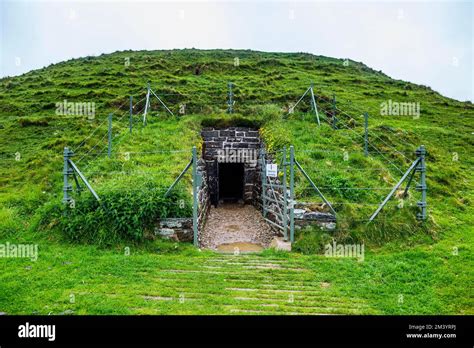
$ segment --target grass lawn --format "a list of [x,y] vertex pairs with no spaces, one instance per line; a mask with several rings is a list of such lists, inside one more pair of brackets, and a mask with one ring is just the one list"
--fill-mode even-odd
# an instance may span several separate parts
[[[405,251],[393,249],[389,246],[366,252],[364,262],[353,259],[335,259],[317,255],[266,251],[256,255],[223,255],[208,251],[199,251],[190,246],[159,241],[149,243],[145,246],[116,247],[111,250],[102,250],[92,246],[81,246],[41,241],[38,260],[34,262],[26,259],[6,259],[0,278],[1,289],[0,310],[11,314],[317,314],[474,314],[472,291],[467,285],[470,279],[469,248],[473,242],[472,238],[459,244],[460,234],[438,243],[411,248]],[[459,246],[459,255],[452,255],[453,244]]]

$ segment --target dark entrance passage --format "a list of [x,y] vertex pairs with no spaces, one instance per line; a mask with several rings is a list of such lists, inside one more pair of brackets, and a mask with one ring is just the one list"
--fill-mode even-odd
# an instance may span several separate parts
[[218,174],[219,172],[219,201],[230,202],[236,202],[243,199],[244,187],[244,163],[219,163]]

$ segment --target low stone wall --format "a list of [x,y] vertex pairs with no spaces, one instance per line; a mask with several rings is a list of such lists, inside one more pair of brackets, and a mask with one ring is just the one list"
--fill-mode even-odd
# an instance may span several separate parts
[[200,239],[202,229],[203,229],[209,212],[210,206],[210,198],[209,187],[207,178],[206,165],[204,160],[200,159],[198,162],[198,171],[202,176],[202,182],[200,187],[198,191],[198,245],[200,245],[201,237]]
[[301,229],[308,226],[319,226],[321,230],[330,231],[334,231],[336,228],[336,219],[333,214],[318,212],[308,211],[301,209],[295,209],[294,213],[295,215],[295,229]]
[[336,228],[336,218],[333,214],[328,211],[326,204],[320,203],[316,203],[296,202],[294,211],[295,221],[295,230],[296,228],[300,229],[309,226],[319,226],[322,230],[329,231],[334,231]]
[[183,242],[193,242],[193,221],[192,217],[190,218],[168,218],[159,220],[159,226],[155,230],[155,234],[171,240]]

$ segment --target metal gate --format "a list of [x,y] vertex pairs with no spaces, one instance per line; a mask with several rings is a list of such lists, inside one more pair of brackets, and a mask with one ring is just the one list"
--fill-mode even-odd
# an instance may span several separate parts
[[271,152],[265,152],[262,148],[261,153],[262,204],[263,216],[266,222],[278,229],[282,231],[285,240],[294,241],[294,151],[293,146],[290,147],[289,162],[287,156],[287,150],[285,146],[282,150]]

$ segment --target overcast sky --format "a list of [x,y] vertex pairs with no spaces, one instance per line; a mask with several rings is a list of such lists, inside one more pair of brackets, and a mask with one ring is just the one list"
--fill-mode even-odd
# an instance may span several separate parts
[[215,2],[185,1],[172,2],[154,1],[10,1],[0,0],[0,76],[12,76],[68,59],[129,49],[217,48],[251,49],[264,51],[305,52],[360,61],[395,78],[426,85],[446,96],[461,100],[474,100],[473,42],[474,34],[474,1],[303,1],[219,1]]

